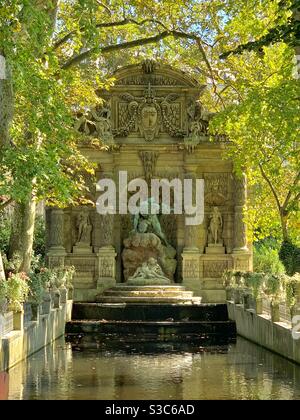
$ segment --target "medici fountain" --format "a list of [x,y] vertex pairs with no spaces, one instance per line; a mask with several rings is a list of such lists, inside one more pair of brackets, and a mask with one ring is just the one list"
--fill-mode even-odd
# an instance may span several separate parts
[[[116,211],[101,215],[96,206],[101,193],[92,179],[87,179],[89,190],[86,201],[90,204],[62,209],[48,208],[46,213],[47,233],[47,259],[50,267],[74,266],[76,270],[74,281],[74,306],[71,332],[81,331],[85,319],[85,330],[114,331],[113,322],[120,321],[134,324],[133,329],[143,320],[151,323],[194,321],[199,323],[213,319],[224,322],[218,327],[223,331],[233,328],[226,316],[226,294],[222,279],[223,272],[228,269],[251,270],[252,260],[251,247],[247,239],[243,213],[247,198],[247,187],[245,175],[235,176],[232,162],[223,158],[228,140],[223,136],[208,136],[208,123],[213,114],[205,110],[201,102],[201,96],[205,88],[185,72],[148,59],[142,63],[121,68],[114,73],[114,85],[107,91],[97,92],[102,102],[78,117],[75,128],[82,133],[81,151],[96,167],[96,180],[112,180],[116,186]],[[123,185],[142,178],[149,187],[153,179],[172,185],[172,180],[204,180],[204,201],[202,222],[198,224],[186,224],[184,210],[181,215],[171,210],[168,214],[162,211],[161,194],[155,201],[150,192],[141,206],[140,211],[133,215],[120,210],[120,197],[132,198],[132,189],[124,190]],[[157,206],[157,211],[153,214],[141,209],[148,204]],[[89,327],[87,320],[105,320],[105,322]],[[193,324],[190,331],[202,328]],[[169,206],[174,207],[173,195]]]

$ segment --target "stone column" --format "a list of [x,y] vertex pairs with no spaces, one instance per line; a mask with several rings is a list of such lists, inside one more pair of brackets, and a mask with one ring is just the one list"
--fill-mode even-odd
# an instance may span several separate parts
[[241,178],[235,177],[234,180],[235,189],[234,192],[235,203],[234,210],[234,246],[233,253],[243,253],[248,252],[247,243],[246,229],[246,225],[244,221],[244,216],[243,212],[246,204],[246,177],[244,173]]
[[[103,215],[96,213],[96,221],[97,231],[94,238],[95,244],[98,250],[97,256],[98,260],[98,274],[97,287],[100,291],[113,286],[116,284],[116,255],[114,244],[114,233],[115,215],[111,214]],[[105,171],[100,174],[101,178],[109,178],[113,179],[113,171]]]
[[[184,245],[184,252],[194,252],[199,253],[199,246],[200,226],[198,225],[186,225],[185,223],[184,230],[185,234]],[[192,167],[187,167],[186,170],[184,177],[186,179],[192,179],[193,181],[193,201],[195,200],[196,174],[196,168]],[[185,222],[185,217],[184,219],[184,224]]]
[[[200,276],[200,256],[203,251],[199,249],[200,231],[200,225],[186,225],[184,219],[184,248],[182,254],[182,269],[183,285],[190,289],[194,291],[194,293],[199,294],[201,289]],[[195,188],[196,184],[194,180],[196,179],[196,166],[185,166],[185,179],[193,179],[193,197],[194,199]]]
[[53,208],[51,211],[50,221],[51,219],[50,228],[50,247],[49,251],[47,255],[50,268],[59,267],[61,268],[64,267],[64,260],[66,255],[66,251],[64,247],[64,211],[61,209]]

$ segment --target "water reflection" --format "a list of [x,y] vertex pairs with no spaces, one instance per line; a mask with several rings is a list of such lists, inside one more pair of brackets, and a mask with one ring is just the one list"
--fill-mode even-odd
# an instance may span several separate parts
[[7,398],[13,399],[180,399],[300,399],[300,367],[239,337],[237,343],[228,346],[214,347],[204,349],[193,347],[191,352],[181,348],[177,349],[169,345],[156,354],[151,346],[148,355],[144,346],[142,354],[137,346],[120,351],[109,351],[99,352],[88,350],[81,352],[72,351],[71,347],[61,339],[10,370],[6,376]]

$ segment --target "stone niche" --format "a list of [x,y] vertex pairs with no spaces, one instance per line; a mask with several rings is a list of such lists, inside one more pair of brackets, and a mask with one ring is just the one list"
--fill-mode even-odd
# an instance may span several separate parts
[[[124,67],[114,72],[115,84],[109,91],[97,92],[104,101],[77,118],[75,127],[85,135],[81,146],[83,154],[98,166],[97,179],[112,178],[118,186],[119,171],[127,171],[128,179],[143,178],[149,183],[152,178],[171,180],[175,178],[205,179],[205,216],[202,225],[185,226],[185,215],[161,215],[159,219],[162,230],[176,255],[171,255],[176,261],[176,270],[169,278],[176,283],[181,283],[202,297],[204,302],[225,302],[225,292],[221,278],[223,271],[232,268],[244,270],[251,269],[251,254],[247,240],[243,214],[247,196],[246,177],[237,178],[233,175],[231,162],[221,159],[227,141],[221,136],[210,142],[208,134],[208,125],[211,114],[204,109],[201,103],[201,94],[205,88],[184,72],[167,65],[148,60],[140,64]],[[75,265],[76,273],[74,283],[76,300],[93,301],[96,295],[118,283],[126,281],[122,259],[122,255],[132,226],[132,218],[130,214],[100,216],[93,205],[63,209],[49,208],[46,215],[48,261],[51,266]],[[95,203],[98,198],[95,185],[91,185],[89,199]],[[151,253],[146,257],[154,255],[164,270],[159,254]],[[106,144],[105,150],[96,147],[100,140]]]

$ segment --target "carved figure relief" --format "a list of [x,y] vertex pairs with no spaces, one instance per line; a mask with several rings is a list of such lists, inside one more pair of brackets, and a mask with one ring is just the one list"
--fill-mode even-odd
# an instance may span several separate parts
[[79,131],[87,135],[93,136],[98,138],[108,145],[114,142],[112,131],[111,120],[111,109],[109,101],[103,101],[103,104],[95,106],[79,117],[75,123],[74,128]]
[[77,226],[77,239],[76,244],[84,244],[90,246],[91,242],[91,238],[92,226],[88,212],[88,211],[84,210],[86,211],[81,211],[77,217],[76,228]]
[[207,135],[208,131],[208,127],[209,121],[213,114],[208,112],[204,110],[203,106],[199,100],[194,101],[194,98],[190,98],[190,101],[187,109],[188,129],[189,135],[192,137],[203,135]]
[[128,278],[127,282],[133,284],[133,283],[137,284],[140,282],[142,283],[147,280],[155,280],[155,283],[169,284],[170,280],[164,274],[162,269],[155,258],[151,257],[147,261],[143,262],[141,266],[137,268],[134,274]]
[[218,208],[219,207],[214,207],[213,210],[212,214],[210,215],[209,226],[208,239],[208,243],[217,244],[222,242],[222,237],[223,221],[222,216]]

